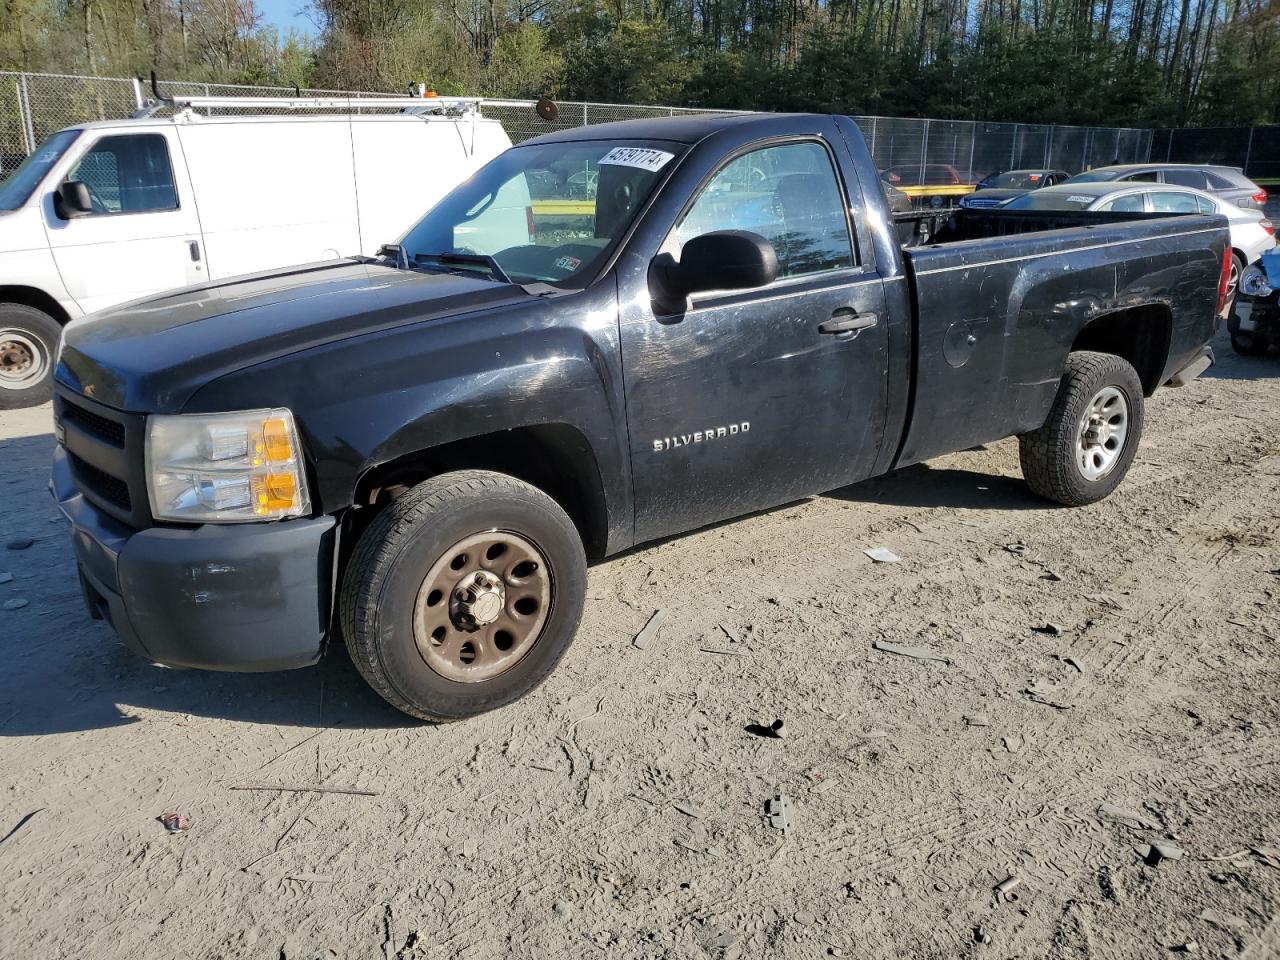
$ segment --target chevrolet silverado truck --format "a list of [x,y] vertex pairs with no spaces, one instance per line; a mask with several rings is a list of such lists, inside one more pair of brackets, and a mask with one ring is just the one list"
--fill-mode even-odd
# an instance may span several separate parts
[[1220,216],[959,211],[925,247],[903,251],[870,152],[850,119],[813,115],[742,115],[629,121],[570,130],[530,140],[492,160],[377,255],[253,275],[172,291],[66,327],[56,371],[53,493],[69,522],[89,613],[107,619],[130,647],[157,664],[223,670],[271,670],[311,665],[340,636],[362,676],[392,705],[421,719],[454,720],[507,704],[537,687],[567,651],[583,609],[588,560],[863,480],[944,453],[1016,435],[1029,487],[1058,504],[1085,505],[1107,496],[1125,476],[1140,443],[1146,399],[1164,383],[1186,384],[1208,366],[1231,259],[1226,222]]

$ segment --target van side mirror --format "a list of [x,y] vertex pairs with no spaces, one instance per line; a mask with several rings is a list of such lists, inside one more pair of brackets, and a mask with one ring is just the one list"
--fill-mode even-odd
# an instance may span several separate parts
[[679,262],[667,255],[656,258],[650,272],[651,286],[655,304],[665,312],[682,312],[688,295],[704,291],[750,289],[766,286],[778,277],[779,265],[775,249],[769,241],[754,232],[739,230],[723,230],[700,235],[684,243]]
[[88,215],[92,212],[92,199],[87,185],[80,181],[74,181],[68,180],[61,183],[55,196],[55,212],[63,219],[71,219]]

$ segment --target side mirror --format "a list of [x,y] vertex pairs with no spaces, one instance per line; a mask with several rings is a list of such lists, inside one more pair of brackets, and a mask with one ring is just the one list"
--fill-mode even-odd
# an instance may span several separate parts
[[61,183],[55,196],[55,205],[57,214],[64,219],[72,219],[88,215],[92,212],[92,201],[89,190],[86,184],[80,181],[69,181]]
[[779,268],[776,252],[772,244],[759,234],[740,230],[724,230],[700,235],[684,243],[679,262],[668,256],[658,257],[651,270],[651,286],[655,302],[663,311],[683,312],[688,295],[704,291],[750,289],[768,285],[777,277]]

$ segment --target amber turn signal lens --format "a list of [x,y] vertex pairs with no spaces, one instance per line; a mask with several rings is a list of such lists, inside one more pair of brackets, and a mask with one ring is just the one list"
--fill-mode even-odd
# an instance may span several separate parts
[[292,474],[282,473],[274,473],[253,479],[253,497],[255,513],[262,514],[292,508],[295,504],[297,496],[296,484]]
[[263,426],[264,452],[267,460],[273,462],[284,462],[290,460],[292,456],[292,448],[290,442],[288,426],[284,419],[274,418],[264,421]]

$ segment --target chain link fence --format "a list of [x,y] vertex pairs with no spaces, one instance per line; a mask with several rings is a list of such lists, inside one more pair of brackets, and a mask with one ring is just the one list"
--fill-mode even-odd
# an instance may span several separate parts
[[[1152,130],[872,117],[853,117],[864,133],[878,167],[889,181],[917,192],[962,192],[987,174],[1023,167],[1062,169],[1072,173],[1107,163],[1145,162],[1152,153]],[[0,175],[7,175],[50,134],[77,123],[129,117],[152,91],[134,79],[0,72]],[[627,119],[731,112],[677,107],[571,102],[561,102],[557,121],[543,121],[533,112],[533,101],[489,101],[482,104],[482,113],[501,121],[514,143],[549,131]],[[157,86],[162,95],[275,97],[295,95],[294,88],[162,81]],[[358,110],[360,97],[389,96],[382,93],[305,89],[300,94],[349,99],[348,109]]]
[[1260,126],[1254,127],[1165,129],[1155,131],[1151,156],[1156,161],[1223,165],[1241,168],[1247,176],[1259,183],[1280,184],[1280,126]]

